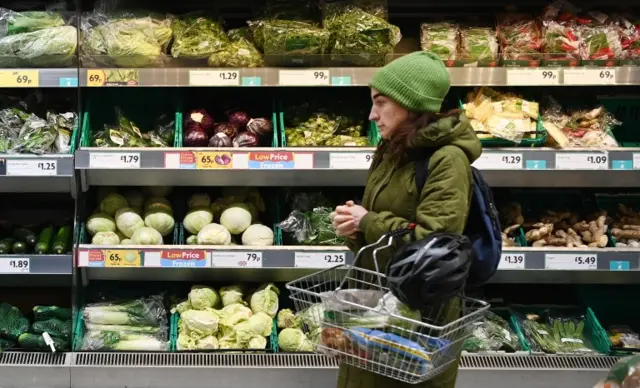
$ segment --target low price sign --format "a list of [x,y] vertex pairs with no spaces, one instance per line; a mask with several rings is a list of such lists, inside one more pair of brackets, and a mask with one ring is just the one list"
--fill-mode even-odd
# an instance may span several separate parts
[[160,263],[161,267],[182,268],[202,268],[207,266],[206,253],[204,250],[170,250],[161,252]]

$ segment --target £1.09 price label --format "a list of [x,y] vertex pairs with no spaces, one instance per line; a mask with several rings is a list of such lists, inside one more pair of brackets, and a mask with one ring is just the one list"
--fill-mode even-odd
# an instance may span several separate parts
[[211,254],[211,265],[214,267],[241,268],[261,268],[263,264],[262,252],[256,251],[246,252],[248,251],[213,251]]
[[344,265],[346,262],[346,252],[295,252],[295,268],[329,268],[340,265]]
[[26,273],[30,272],[30,258],[0,258],[0,273],[5,274]]
[[608,169],[608,157],[607,153],[573,153],[557,152],[555,160],[556,164],[556,169],[565,170],[604,170]]
[[597,254],[547,254],[545,257],[545,268],[555,270],[597,270],[598,264],[598,259]]
[[525,260],[526,256],[522,253],[503,253],[501,256],[501,260],[499,264],[498,269],[503,270],[518,270],[525,269]]

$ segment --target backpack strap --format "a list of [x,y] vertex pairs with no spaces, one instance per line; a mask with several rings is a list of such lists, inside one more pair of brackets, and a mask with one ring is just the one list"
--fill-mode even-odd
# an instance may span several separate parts
[[421,193],[427,181],[429,172],[428,169],[430,159],[433,155],[438,149],[429,149],[425,154],[421,155],[416,161],[415,176],[415,180],[418,196]]

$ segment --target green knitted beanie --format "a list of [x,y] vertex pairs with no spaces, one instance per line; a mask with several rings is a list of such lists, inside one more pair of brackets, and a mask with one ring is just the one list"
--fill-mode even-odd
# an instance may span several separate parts
[[440,112],[442,103],[450,88],[450,79],[449,74],[444,64],[435,54],[427,52],[415,52],[408,55],[400,57],[378,70],[370,83],[371,87],[376,89],[382,94],[390,98],[402,106],[412,111],[421,112]]

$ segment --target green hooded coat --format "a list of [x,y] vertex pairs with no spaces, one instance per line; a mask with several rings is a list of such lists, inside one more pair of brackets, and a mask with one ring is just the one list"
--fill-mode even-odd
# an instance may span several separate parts
[[[362,246],[376,242],[385,233],[415,223],[415,236],[418,241],[435,232],[446,232],[460,234],[464,231],[470,206],[472,182],[471,163],[481,155],[482,147],[465,115],[443,117],[419,130],[412,151],[419,155],[421,149],[436,149],[429,161],[429,176],[421,193],[417,193],[415,178],[415,161],[399,165],[388,152],[382,154],[381,160],[375,159],[370,170],[361,206],[369,211],[361,221],[356,239],[348,239],[347,244],[356,253]],[[410,385],[343,364],[340,369],[338,388],[398,388],[407,387],[430,388],[454,388],[457,374],[457,361],[442,374],[422,384]],[[434,318],[437,324],[441,325],[459,318],[460,300],[456,298],[448,302],[445,312]],[[371,255],[366,253],[358,261],[357,266],[375,270]],[[384,272],[391,255],[379,255],[378,266],[380,271]]]

